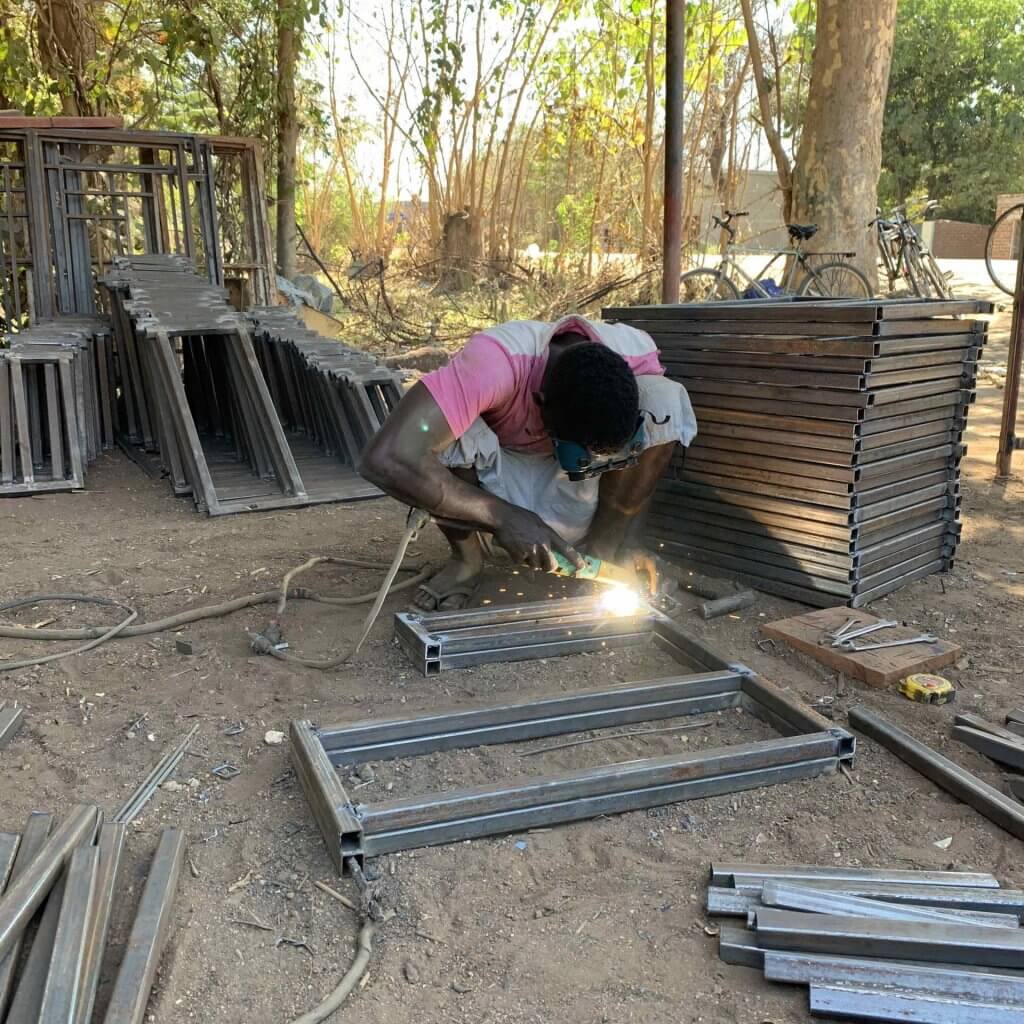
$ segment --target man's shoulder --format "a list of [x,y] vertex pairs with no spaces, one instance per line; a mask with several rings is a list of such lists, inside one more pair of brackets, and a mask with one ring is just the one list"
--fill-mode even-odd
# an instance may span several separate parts
[[495,325],[477,333],[471,339],[471,343],[480,340],[487,340],[498,345],[510,355],[522,355],[537,356],[545,346],[551,325],[540,321],[518,320]]

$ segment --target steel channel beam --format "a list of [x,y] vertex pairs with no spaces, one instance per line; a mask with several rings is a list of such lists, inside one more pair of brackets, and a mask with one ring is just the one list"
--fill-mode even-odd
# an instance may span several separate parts
[[897,921],[878,921],[874,919],[812,914],[767,908],[756,913],[756,932],[758,945],[765,949],[776,949],[858,956],[872,956],[890,959],[963,964],[987,967],[1019,968],[1024,961],[1024,931],[966,925],[960,922],[955,925]]
[[698,714],[739,705],[741,674],[728,671],[615,686],[568,694],[549,694],[530,700],[386,721],[371,720],[315,730],[317,739],[333,765],[355,765],[360,763],[496,743],[526,740],[688,714]]
[[178,829],[164,829],[154,857],[104,1018],[104,1024],[142,1024],[151,990],[173,917],[174,900],[185,855],[185,834]]
[[849,721],[851,726],[875,740],[931,780],[1018,838],[1024,840],[1024,806],[986,783],[952,761],[944,757],[891,723],[862,706],[857,706],[849,710]]
[[108,822],[101,825],[98,842],[99,861],[95,899],[88,932],[85,957],[81,970],[81,991],[73,1024],[88,1024],[91,1019],[100,976],[100,969],[107,940],[120,862],[125,842],[127,826],[119,822]]
[[768,741],[686,755],[644,759],[585,770],[519,780],[515,785],[488,786],[385,803],[361,810],[364,852],[368,856],[574,820],[762,786],[794,777],[807,778],[837,769],[836,740],[827,733]]
[[719,955],[721,960],[727,964],[750,967],[758,970],[763,967],[765,952],[757,946],[756,937],[753,932],[745,928],[732,925],[725,925],[720,928],[719,937]]
[[877,989],[891,989],[965,999],[969,1001],[999,1003],[1006,1006],[1024,1006],[1024,974],[996,969],[972,969],[950,964],[934,965],[778,951],[764,951],[765,979],[778,982],[811,985],[818,984]]
[[985,1004],[893,990],[878,990],[821,985],[811,985],[809,992],[809,1008],[812,1014],[834,1017],[867,1020],[904,1022],[904,1024],[1024,1024],[1024,1007],[1009,1007],[993,1004]]
[[966,744],[976,751],[999,763],[1024,771],[1024,741],[1017,737],[1015,742],[1010,742],[989,732],[957,725],[952,731],[952,738]]
[[361,856],[362,825],[354,813],[351,802],[326,752],[321,745],[311,721],[292,721],[290,728],[291,754],[293,766],[336,869],[340,875],[344,872],[344,861],[348,856]]
[[996,889],[1000,888],[998,879],[992,874],[984,872],[953,872],[949,871],[853,868],[833,866],[798,865],[782,866],[733,862],[720,862],[711,864],[710,879],[711,885],[755,888],[759,891],[766,881],[777,880],[803,883],[836,885],[849,883],[871,885],[882,884],[909,887],[915,886]]
[[81,977],[86,955],[91,923],[95,907],[97,873],[99,865],[99,850],[93,846],[80,846],[73,851],[68,869],[64,895],[53,944],[50,967],[45,983],[38,1024],[75,1024],[81,997]]
[[857,897],[800,886],[783,881],[766,881],[762,889],[761,902],[768,907],[839,916],[868,917],[881,920],[959,923],[971,923],[981,926],[1018,929],[1020,922],[1015,916],[965,911],[945,911],[905,904],[901,905],[867,898]]
[[19,873],[0,900],[0,958],[10,952],[32,915],[43,901],[70,857],[72,850],[94,834],[99,810],[95,806],[77,805],[47,840],[24,872]]
[[364,836],[363,854],[369,857],[402,850],[454,842],[637,810],[693,799],[698,799],[789,782],[811,779],[836,770],[838,759],[830,758],[798,761],[791,764],[723,775],[605,795],[598,795],[581,800],[547,804],[455,821],[424,825],[414,830],[401,830]]
[[[25,871],[43,845],[48,835],[52,822],[52,814],[35,812],[29,816],[17,849],[17,854],[8,880],[8,884]],[[7,956],[0,959],[0,1020],[4,1020],[4,1016],[11,993],[16,969],[20,955],[22,942],[20,936]]]
[[24,722],[24,709],[13,707],[0,707],[0,750],[4,749],[17,734],[20,730]]

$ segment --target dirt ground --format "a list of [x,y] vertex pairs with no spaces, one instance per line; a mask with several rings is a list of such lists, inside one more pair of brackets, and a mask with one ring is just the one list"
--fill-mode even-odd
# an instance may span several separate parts
[[[17,830],[33,808],[65,812],[74,802],[94,802],[112,813],[162,755],[196,722],[199,736],[175,777],[182,789],[159,792],[132,828],[100,1000],[103,1006],[160,829],[177,825],[188,833],[190,859],[148,1019],[157,1022],[288,1022],[329,992],[352,958],[358,922],[350,911],[312,885],[321,879],[354,896],[352,883],[337,879],[290,765],[287,745],[267,746],[263,734],[303,716],[327,724],[667,674],[673,664],[657,651],[633,650],[419,676],[392,641],[391,612],[405,605],[395,598],[351,667],[325,675],[251,654],[246,631],[263,627],[272,609],[262,606],[186,629],[194,654],[178,653],[175,634],[116,641],[80,657],[0,676],[0,697],[26,706],[26,728],[0,756],[0,829]],[[716,860],[992,870],[1008,885],[1024,885],[1022,845],[866,739],[853,773],[510,836],[417,851],[378,860],[385,902],[397,915],[381,930],[367,981],[335,1019],[382,1022],[719,1022],[793,1024],[809,1020],[803,990],[769,985],[756,972],[720,964],[702,904],[709,864]],[[41,592],[101,595],[129,604],[146,620],[275,586],[287,570],[319,552],[388,560],[403,525],[402,510],[392,500],[218,519],[205,519],[118,454],[107,454],[91,469],[86,492],[0,502],[0,602]],[[1007,316],[997,322],[977,405],[971,414],[964,482],[964,540],[953,572],[911,585],[872,608],[962,643],[966,656],[948,673],[959,685],[958,706],[996,718],[1023,700],[1017,673],[1024,649],[1024,484],[992,482]],[[687,611],[687,627],[808,701],[835,695],[839,722],[851,704],[864,701],[998,786],[1001,774],[986,760],[948,738],[953,709],[927,707],[840,678],[794,652],[762,653],[755,644],[759,624],[800,612],[797,604],[763,595],[754,608],[707,625]],[[365,801],[453,785],[459,779],[493,779],[763,737],[763,726],[725,711],[706,729],[609,742],[524,758],[515,746],[375,765],[375,779],[356,790]],[[364,612],[293,601],[285,614],[286,639],[303,653],[326,654],[355,639]],[[3,615],[21,624],[111,622],[110,613],[86,606],[38,605]],[[376,587],[376,571],[316,569],[305,581],[324,592],[363,593]],[[552,584],[494,571],[484,596],[503,601],[545,596]],[[50,652],[55,646],[3,641],[0,659]],[[227,759],[242,769],[238,777],[220,781],[209,770]],[[432,536],[417,546],[422,559],[440,558],[442,545]]]

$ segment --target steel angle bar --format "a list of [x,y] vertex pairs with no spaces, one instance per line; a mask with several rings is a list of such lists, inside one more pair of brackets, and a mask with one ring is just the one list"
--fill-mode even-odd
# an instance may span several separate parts
[[758,894],[744,892],[731,887],[717,886],[708,886],[706,896],[706,908],[709,914],[715,916],[730,916],[746,918],[749,912],[754,911],[764,906]]
[[482,745],[533,739],[692,714],[702,714],[739,705],[742,675],[728,671],[608,687],[569,694],[549,694],[531,700],[380,722],[372,720],[316,730],[316,737],[333,765],[349,765]]
[[[927,870],[884,869],[807,865],[790,865],[784,866],[736,862],[718,862],[711,865],[709,878],[712,885],[755,890],[759,892],[766,881],[774,880],[833,886],[846,884],[899,886],[901,891],[913,887],[972,889],[1000,889],[1000,883],[993,874],[985,872],[962,872]],[[851,888],[851,892],[860,893],[866,890]]]
[[0,895],[6,887],[13,869],[21,839],[20,835],[16,833],[5,833],[0,833]]
[[896,959],[995,967],[1019,968],[1024,959],[1024,931],[968,925],[959,922],[955,924],[896,921],[881,921],[865,918],[811,914],[766,908],[757,912],[756,940],[762,948],[845,955],[863,955]]
[[477,814],[461,819],[426,823],[411,829],[394,829],[388,832],[364,833],[364,854],[368,856],[545,826],[717,795],[812,778],[835,771],[839,762],[836,756],[794,761],[790,764],[741,771],[611,793],[599,793],[585,798],[546,803],[485,815]]
[[814,984],[809,988],[809,1008],[812,1014],[866,1020],[907,1022],[905,1024],[1024,1024],[1024,1007],[1006,1007],[995,1004],[984,1004],[958,999],[936,997],[921,993],[909,993],[897,990],[883,990],[867,989],[861,986],[853,988]]
[[[962,726],[990,734],[1010,744],[1020,746],[1024,752],[1024,741],[1019,734],[1014,733],[1010,729],[987,720],[977,715],[969,713],[957,713],[954,718],[954,726]],[[1008,715],[1007,722],[1013,724],[1013,718]]]
[[293,721],[290,726],[291,756],[295,771],[338,873],[343,873],[345,858],[361,855],[362,825],[354,812],[352,804],[326,752],[321,745],[313,726],[309,721]]
[[1024,771],[1024,739],[1017,737],[1011,742],[988,731],[957,725],[952,731],[952,738],[966,744],[976,751],[1001,764]]
[[152,863],[104,1018],[105,1024],[142,1024],[149,996],[173,917],[174,901],[185,853],[185,834],[177,829],[165,829]]
[[959,923],[971,923],[982,926],[1018,929],[1019,921],[1013,916],[980,912],[950,910],[946,911],[912,905],[888,903],[883,900],[858,897],[801,886],[781,880],[769,880],[764,883],[760,899],[765,906],[837,916],[869,917],[881,920]]
[[998,969],[972,969],[951,964],[933,965],[876,959],[857,958],[771,950],[764,952],[763,968],[767,980],[788,983],[810,985],[821,984],[847,988],[890,989],[962,999],[966,1001],[999,1003],[1004,1006],[1024,1006],[1024,974]]
[[80,995],[75,1016],[72,1024],[87,1024],[91,1021],[100,975],[100,970],[106,944],[121,858],[124,846],[127,826],[122,823],[109,822],[101,825],[97,844],[99,861],[93,912],[90,919],[85,955],[80,974]]
[[19,707],[12,707],[0,706],[0,750],[4,749],[17,734],[20,730],[24,722],[24,709]]
[[79,846],[72,854],[67,872],[64,896],[55,934],[50,965],[44,988],[38,1024],[75,1024],[81,998],[81,976],[86,956],[92,918],[95,911],[96,884],[100,853],[95,846]]
[[70,857],[72,850],[94,834],[97,822],[98,810],[95,806],[78,805],[46,841],[26,869],[19,872],[0,900],[0,957],[5,956],[12,948],[34,912],[43,901]]
[[994,788],[884,719],[860,705],[849,711],[849,720],[852,727],[877,741],[928,778],[1018,838],[1024,839],[1024,806]]
[[757,969],[763,968],[765,952],[757,946],[756,937],[753,932],[743,927],[725,925],[720,928],[719,937],[719,956],[722,961],[731,965],[745,966]]

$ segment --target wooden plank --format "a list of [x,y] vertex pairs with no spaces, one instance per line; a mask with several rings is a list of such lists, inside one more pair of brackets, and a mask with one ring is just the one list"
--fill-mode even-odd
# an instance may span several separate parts
[[[853,611],[843,605],[797,616],[764,625],[760,629],[764,636],[786,643],[829,668],[876,687],[888,686],[914,673],[933,671],[955,662],[961,654],[961,646],[941,639],[933,643],[856,653],[833,648],[824,634],[839,628],[852,616],[865,626],[883,620],[863,611]],[[865,637],[862,642],[897,640],[920,635],[921,630],[913,627],[893,627]]]
[[0,131],[7,129],[23,129],[27,128],[38,129],[54,128],[59,129],[124,129],[124,118],[119,116],[99,117],[57,116],[28,116],[17,114],[0,114]]

